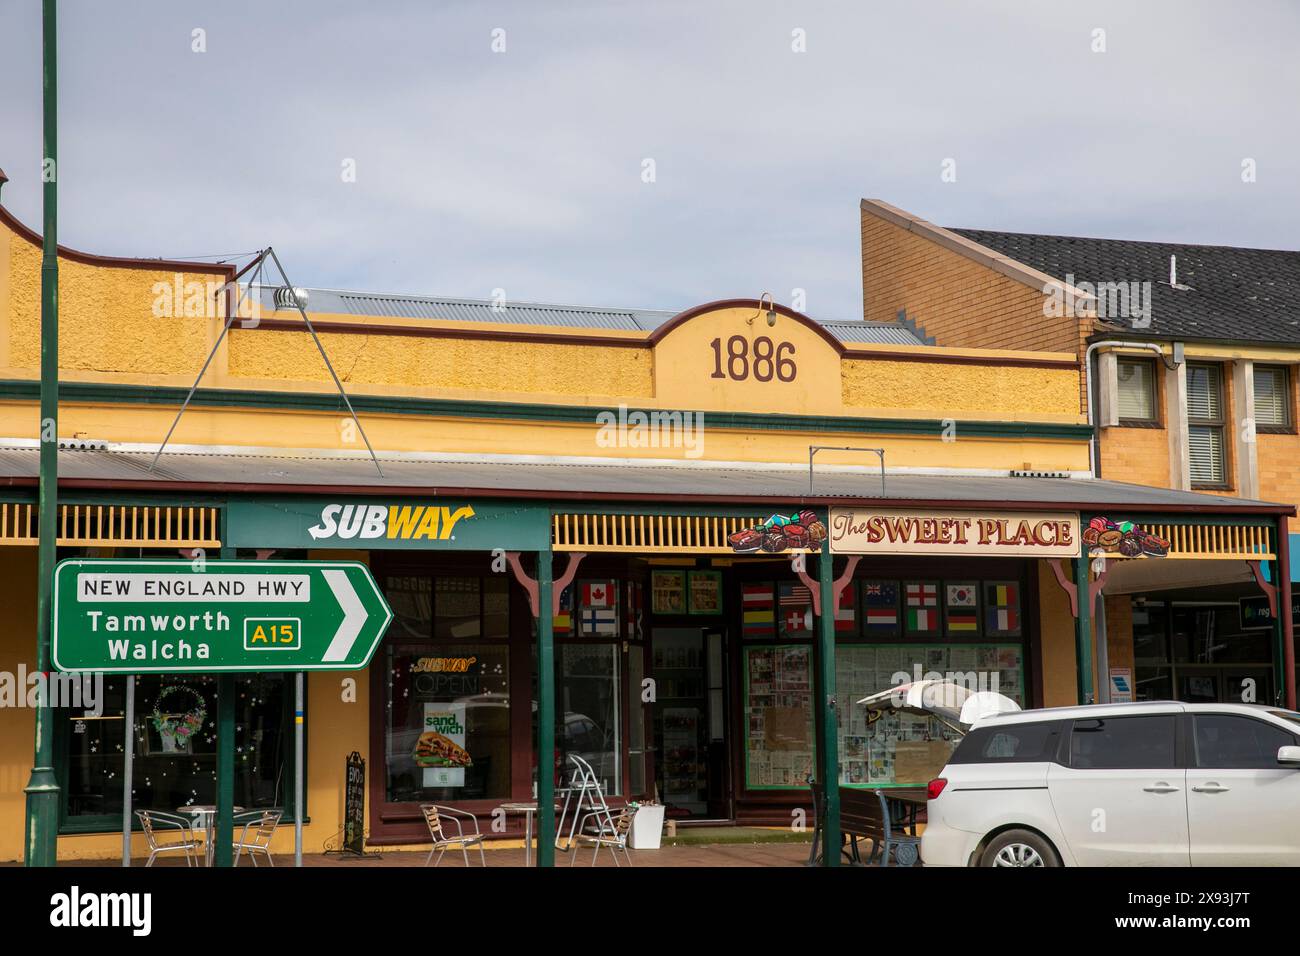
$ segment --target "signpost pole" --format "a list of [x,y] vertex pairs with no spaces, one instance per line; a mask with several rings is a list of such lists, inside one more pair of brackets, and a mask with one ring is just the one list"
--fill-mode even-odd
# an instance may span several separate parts
[[[40,388],[38,510],[37,671],[50,674],[52,577],[56,558],[58,436],[57,432],[58,378],[57,135],[57,89],[56,0],[43,0],[43,130],[44,134],[43,191],[43,250],[41,270]],[[26,792],[25,861],[27,866],[55,866],[57,853],[59,786],[53,767],[54,716],[47,687],[36,708],[34,760]]]
[[555,849],[554,776],[555,730],[555,686],[554,677],[552,553],[549,548],[537,552],[538,616],[538,649],[537,656],[538,678],[538,718],[537,845],[536,866],[541,867],[554,867]]
[[836,867],[840,864],[840,811],[837,734],[835,703],[836,678],[835,605],[833,569],[833,558],[828,540],[822,543],[822,552],[818,559],[819,569],[820,616],[818,622],[817,665],[821,694],[817,714],[822,731],[820,735],[822,748],[820,774],[824,790],[823,866]]
[[303,793],[304,749],[304,672],[295,672],[295,762],[294,795],[295,857],[295,867],[302,867],[303,837]]
[[135,676],[129,674],[126,678],[125,695],[123,785],[123,807],[122,820],[123,824],[122,865],[129,868],[131,864],[131,849],[133,806],[132,798],[135,713]]
[[[233,863],[233,819],[236,677],[223,671],[218,678],[216,790],[216,812],[209,838],[216,840],[213,862],[216,867],[230,867]],[[220,552],[221,559],[234,558],[237,553],[234,548],[223,547]]]

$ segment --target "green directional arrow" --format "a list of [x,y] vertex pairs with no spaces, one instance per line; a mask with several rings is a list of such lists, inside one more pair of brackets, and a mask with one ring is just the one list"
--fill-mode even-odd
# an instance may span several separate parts
[[138,673],[172,673],[222,671],[356,670],[366,667],[392,619],[392,612],[366,566],[355,562],[313,561],[129,561],[73,559],[58,563],[54,575],[52,663],[57,670]]

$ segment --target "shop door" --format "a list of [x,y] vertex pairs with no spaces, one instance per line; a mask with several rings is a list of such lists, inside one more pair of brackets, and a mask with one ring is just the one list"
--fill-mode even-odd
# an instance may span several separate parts
[[1190,703],[1254,703],[1273,704],[1273,676],[1270,668],[1265,665],[1182,665],[1177,667],[1178,679],[1178,699]]
[[725,819],[731,817],[728,795],[723,645],[722,634],[705,628],[654,628],[651,643],[652,672],[655,693],[652,708],[656,758],[654,762],[659,796],[670,819]]

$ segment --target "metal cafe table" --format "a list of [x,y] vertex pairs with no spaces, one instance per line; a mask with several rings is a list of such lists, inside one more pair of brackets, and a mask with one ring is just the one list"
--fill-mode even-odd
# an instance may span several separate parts
[[[217,810],[216,805],[191,805],[177,808],[178,813],[192,817],[197,827],[203,830],[204,836],[204,863],[208,868],[213,866],[215,846],[215,817]],[[244,807],[236,806],[232,808],[234,815],[243,812]]]
[[[539,807],[539,803],[535,802],[518,802],[502,804],[499,808],[507,813],[523,814],[525,818],[525,836],[524,840],[525,860],[525,867],[531,866],[531,851],[533,843],[533,818]],[[555,809],[559,810],[559,805],[555,804]]]

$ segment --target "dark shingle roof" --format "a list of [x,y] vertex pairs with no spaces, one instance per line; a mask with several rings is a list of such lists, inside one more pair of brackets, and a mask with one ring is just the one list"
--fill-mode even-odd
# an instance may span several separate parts
[[[1075,283],[1150,282],[1150,326],[1135,329],[1126,318],[1108,317],[1115,326],[1153,338],[1300,344],[1300,252],[1289,251],[1013,233],[966,229],[950,229],[957,234],[1065,282],[1070,275]],[[1170,287],[1170,256],[1177,257],[1177,282],[1187,290]]]

